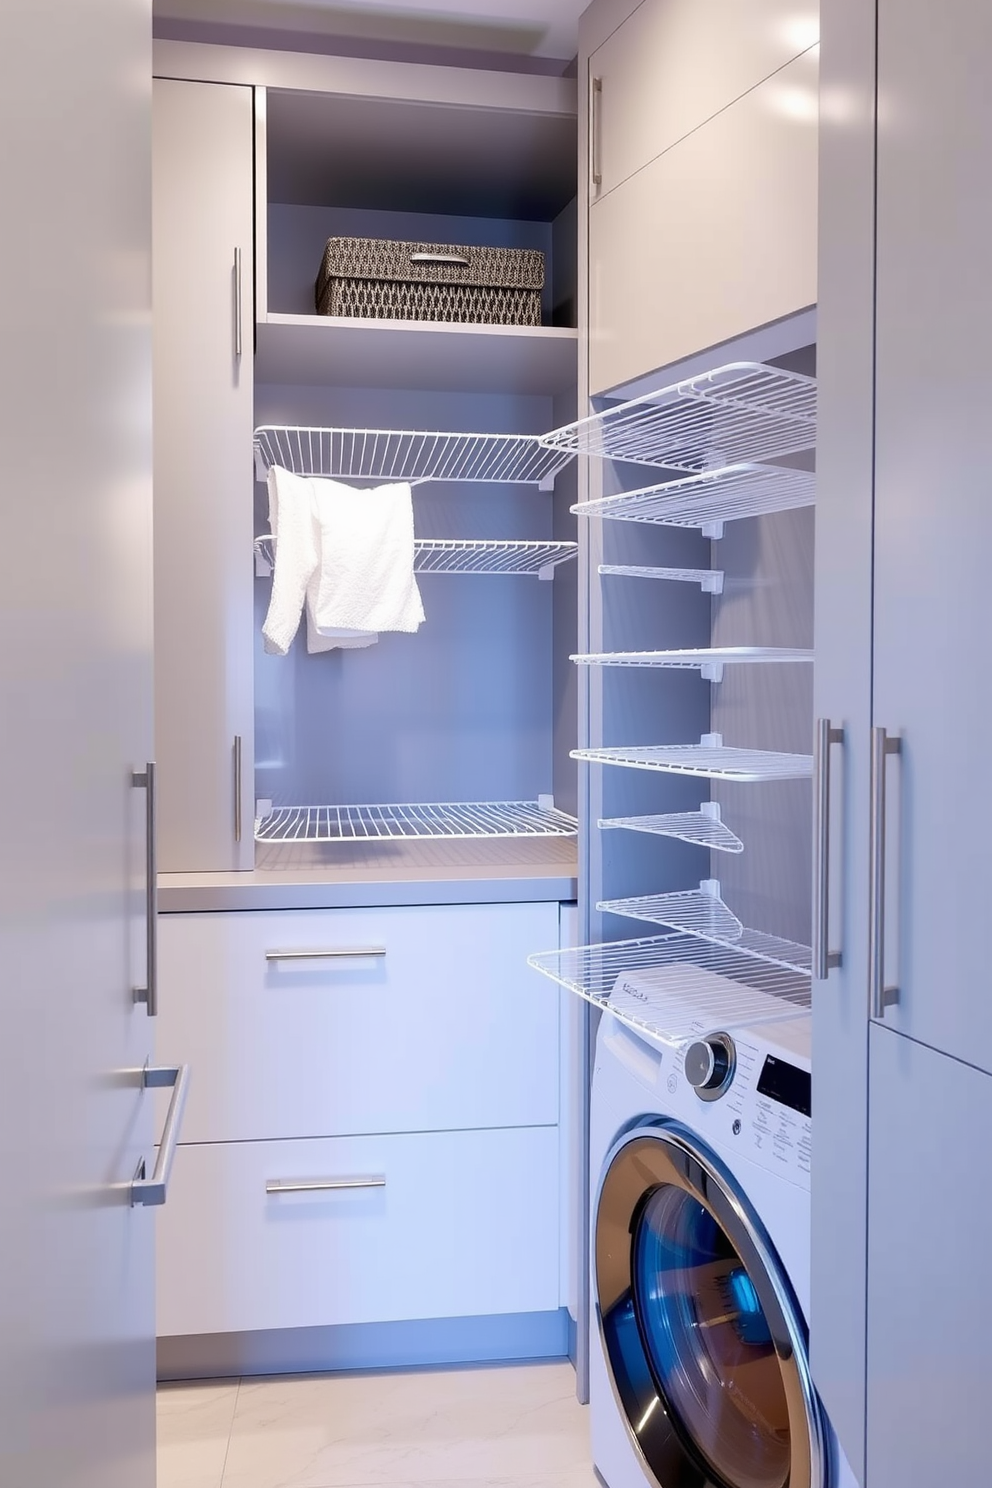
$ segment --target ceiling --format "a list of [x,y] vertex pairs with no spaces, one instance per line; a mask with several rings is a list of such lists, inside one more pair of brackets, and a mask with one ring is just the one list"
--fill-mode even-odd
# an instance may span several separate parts
[[590,0],[305,0],[154,0],[154,16],[161,21],[263,28],[303,33],[324,38],[337,37],[568,60],[577,53],[577,21]]

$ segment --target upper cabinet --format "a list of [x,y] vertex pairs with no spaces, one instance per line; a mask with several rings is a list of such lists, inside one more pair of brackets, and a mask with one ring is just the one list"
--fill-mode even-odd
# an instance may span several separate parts
[[818,42],[818,5],[815,0],[673,0],[646,0],[590,57],[590,76],[597,80],[593,103],[599,183],[592,192],[596,202],[654,159]]
[[248,87],[157,78],[154,85],[154,199],[153,211],[156,744],[159,773],[159,867],[162,872],[221,871],[251,866],[253,804],[252,581],[253,275],[252,90]]
[[727,0],[646,0],[589,59],[589,357],[591,393],[599,393],[813,305],[816,299],[818,56],[816,6],[734,4]]

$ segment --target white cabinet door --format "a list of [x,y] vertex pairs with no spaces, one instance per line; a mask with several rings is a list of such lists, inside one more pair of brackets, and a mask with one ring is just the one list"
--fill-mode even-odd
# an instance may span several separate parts
[[154,83],[154,189],[153,214],[156,742],[159,771],[159,867],[161,871],[220,871],[253,866],[252,515],[253,189],[251,88],[160,79]]
[[872,1488],[932,1488],[936,1485],[988,1483],[988,1403],[992,1389],[992,1352],[988,1346],[992,1313],[985,1284],[984,1262],[992,1250],[992,1202],[988,1182],[987,1135],[992,1126],[992,1077],[875,1024],[871,1029],[870,1170],[871,1177],[868,1261],[868,1417],[866,1483]]
[[[554,1127],[284,1142],[218,1144],[183,1148],[176,1165],[159,1247],[158,1332],[164,1336],[557,1310],[559,1295],[558,1238],[558,1135]],[[359,1180],[377,1185],[336,1189],[328,1185]]]
[[590,388],[597,393],[816,303],[818,49],[812,49],[693,132],[598,202],[590,212]]
[[596,145],[603,182],[593,196],[600,199],[662,153],[816,43],[819,29],[818,0],[646,0],[591,57],[589,68],[601,89],[596,101]]
[[153,1106],[142,1080],[153,1025],[131,989],[145,985],[145,793],[131,785],[152,751],[150,171],[151,4],[146,0],[54,1],[4,7],[0,101],[3,303],[0,405],[4,444],[2,602],[6,619],[0,666],[0,777],[6,785],[0,851],[0,1478],[4,1488],[155,1488],[154,1209],[129,1204],[138,1162],[153,1160]]
[[984,654],[992,623],[987,553],[992,536],[992,508],[988,496],[989,342],[992,320],[987,268],[992,247],[992,198],[973,184],[984,171],[992,129],[992,95],[981,63],[992,45],[992,11],[956,0],[936,35],[924,0],[879,5],[879,97],[884,100],[877,149],[877,275],[874,533],[874,724],[902,737],[902,754],[887,763],[889,805],[884,982],[898,987],[898,1002],[883,1013],[889,1027],[992,1073],[992,1001],[988,996],[988,951],[982,929],[988,904],[985,829],[992,821],[992,776],[987,765],[992,713]]
[[186,1142],[215,1142],[397,1131],[558,1124],[559,999],[555,987],[526,966],[528,953],[558,944],[558,905],[421,906],[353,910],[166,915],[160,919],[161,1004],[157,1053],[164,1061],[183,1054],[195,1071],[184,1128]]

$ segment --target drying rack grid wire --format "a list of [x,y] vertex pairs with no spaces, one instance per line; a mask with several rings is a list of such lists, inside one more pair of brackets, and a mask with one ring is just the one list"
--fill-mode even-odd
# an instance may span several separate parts
[[745,845],[722,821],[699,811],[599,819],[597,825],[601,830],[624,829],[669,837],[706,848],[733,853],[742,853]]
[[254,430],[256,476],[262,481],[273,464],[298,475],[336,479],[420,483],[426,481],[489,482],[534,484],[550,488],[555,476],[572,459],[571,453],[543,447],[534,435],[367,430],[266,425]]
[[573,655],[570,659],[579,665],[602,666],[649,667],[705,670],[730,664],[767,664],[810,663],[814,660],[814,651],[801,649],[752,647],[718,647],[663,651],[619,652]]
[[532,802],[493,802],[282,807],[255,822],[255,836],[257,841],[325,843],[377,840],[471,839],[527,837],[569,837],[577,835],[577,821],[566,813]]
[[[548,574],[561,564],[574,558],[577,553],[578,543],[516,540],[503,540],[417,539],[414,545],[414,572],[419,573],[446,573],[538,576]],[[256,575],[268,576],[274,568],[275,552],[271,533],[255,538]]]
[[757,363],[734,363],[624,403],[551,432],[541,440],[550,448],[673,469],[696,471],[803,451],[815,445],[816,413],[816,380]]
[[815,505],[816,477],[812,472],[781,467],[744,464],[687,478],[649,486],[573,505],[571,511],[580,515],[632,521],[681,528],[703,529],[718,523]]
[[634,1028],[674,1047],[708,1032],[806,1015],[811,1005],[811,981],[809,975],[768,960],[748,948],[716,944],[688,934],[678,933],[553,951],[530,956],[528,965]]
[[745,927],[720,899],[701,891],[640,896],[597,903],[597,910],[660,925],[722,945],[731,945],[740,952],[755,956],[801,974],[810,975],[811,952],[809,947]]
[[[598,566],[599,576],[619,576],[694,583],[698,583],[704,592],[719,594],[723,592],[724,573],[719,570],[702,570],[682,568],[670,568],[633,565],[603,564]],[[572,510],[586,509],[577,507]]]
[[751,782],[805,778],[812,775],[812,756],[720,746],[694,745],[659,745],[579,749],[571,752],[571,757],[581,761],[603,765],[647,769],[703,778]]
[[700,889],[602,901],[597,904],[597,910],[649,921],[677,930],[719,941],[738,943],[744,931],[743,924],[717,895]]

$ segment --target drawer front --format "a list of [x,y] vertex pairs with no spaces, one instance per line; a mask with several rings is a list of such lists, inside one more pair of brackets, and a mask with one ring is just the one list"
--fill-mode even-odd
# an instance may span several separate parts
[[[166,1207],[161,1211],[158,1252],[158,1331],[161,1336],[552,1310],[559,1306],[558,1136],[555,1128],[188,1146],[178,1152]],[[273,1193],[266,1188],[280,1182],[322,1183],[372,1181],[377,1186]]]
[[558,907],[555,903],[320,911],[170,915],[161,917],[158,1061],[190,1062],[193,1071],[183,1139],[190,1143],[394,1132],[555,1124],[558,1110],[558,1003],[554,987],[527,967],[526,955],[558,944]]

